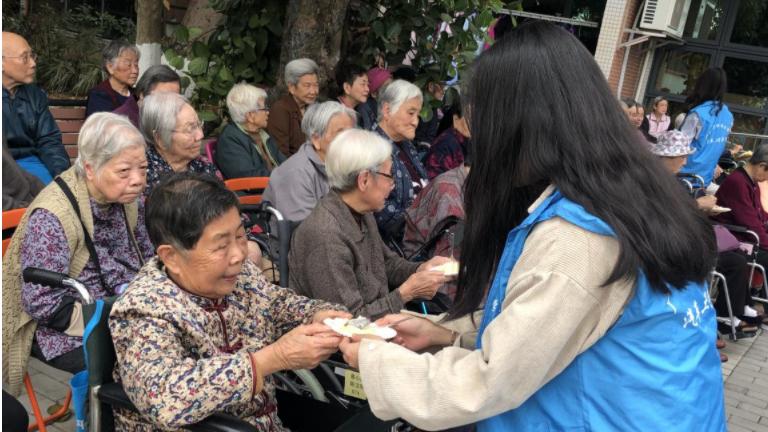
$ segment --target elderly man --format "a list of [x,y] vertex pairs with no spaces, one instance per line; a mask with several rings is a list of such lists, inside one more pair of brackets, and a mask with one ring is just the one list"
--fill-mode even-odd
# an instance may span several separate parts
[[113,111],[114,113],[127,116],[131,122],[135,127],[140,128],[140,111],[138,103],[145,97],[156,91],[161,92],[167,92],[180,93],[181,89],[179,75],[167,65],[153,65],[146,70],[137,83],[135,89],[135,94],[136,98],[130,97],[119,107]]
[[329,101],[311,106],[302,120],[302,130],[307,137],[307,142],[303,144],[295,154],[272,172],[268,186],[263,196],[264,200],[270,202],[290,221],[301,222],[308,216],[322,197],[326,195],[329,189],[325,168],[325,158],[331,142],[340,132],[355,127],[356,112],[338,102]]
[[70,166],[69,158],[62,144],[61,133],[53,117],[48,109],[48,100],[46,95],[40,88],[30,83],[34,81],[37,56],[24,38],[17,34],[3,31],[2,50],[3,108],[3,131],[13,158],[25,170],[33,174],[46,184]]
[[296,153],[305,140],[304,135],[301,130],[301,122],[307,107],[315,102],[319,93],[318,72],[318,65],[310,59],[302,58],[291,61],[285,66],[284,79],[289,92],[275,102],[271,109],[267,131],[277,142],[280,150],[284,155],[289,156]]

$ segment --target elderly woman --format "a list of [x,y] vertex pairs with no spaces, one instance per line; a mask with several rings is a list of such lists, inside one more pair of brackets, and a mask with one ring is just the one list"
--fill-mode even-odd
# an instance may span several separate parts
[[301,148],[282,165],[272,172],[268,186],[263,195],[264,200],[270,202],[290,221],[301,222],[308,216],[322,197],[328,192],[329,188],[325,166],[325,161],[330,144],[337,135],[343,131],[354,127],[356,112],[337,102],[330,101],[312,105],[307,111],[302,121],[302,130],[309,139]]
[[384,207],[378,211],[375,216],[380,232],[385,239],[402,240],[404,223],[404,212],[409,207],[415,196],[427,184],[427,173],[419,158],[417,151],[412,141],[415,135],[423,100],[421,90],[416,86],[404,80],[396,80],[385,87],[379,98],[378,126],[375,130],[393,144],[391,157],[394,188],[387,198]]
[[136,98],[127,98],[125,102],[118,108],[112,112],[127,116],[133,125],[140,129],[140,111],[139,104],[144,97],[148,96],[154,92],[167,92],[180,93],[181,89],[179,75],[167,65],[153,65],[146,70],[136,84],[135,93]]
[[112,41],[104,50],[102,54],[103,60],[103,66],[108,78],[89,91],[86,112],[86,117],[94,113],[106,111],[111,112],[118,108],[129,98],[133,97],[133,86],[137,81],[139,73],[139,60],[140,54],[137,47],[124,41]]
[[216,166],[220,169],[224,179],[244,177],[268,177],[274,168],[281,164],[286,158],[278,149],[275,140],[268,135],[265,130],[269,116],[269,109],[266,105],[267,93],[263,90],[247,83],[241,83],[233,86],[227,96],[226,102],[232,121],[224,128],[218,140],[214,157]]
[[194,109],[185,97],[175,93],[165,92],[158,92],[147,97],[143,100],[140,111],[141,130],[148,144],[146,152],[146,157],[148,162],[146,194],[160,181],[161,177],[172,172],[190,171],[215,175],[217,170],[214,165],[202,157],[200,151],[203,134],[202,125]]
[[282,370],[313,367],[336,351],[341,338],[320,322],[327,317],[350,317],[337,306],[296,295],[290,290],[269,284],[251,261],[246,260],[245,233],[239,213],[237,197],[214,177],[187,172],[174,174],[155,188],[148,198],[147,215],[149,236],[157,247],[157,255],[144,266],[112,309],[109,323],[118,361],[117,372],[126,392],[141,414],[116,409],[116,429],[136,431],[174,430],[199,421],[215,412],[223,411],[252,423],[258,430],[284,431],[277,414],[273,373]]
[[[66,171],[42,191],[30,205],[14,235],[3,262],[3,357],[10,356],[9,365],[24,365],[31,346],[34,355],[54,367],[74,373],[84,369],[82,346],[83,321],[79,297],[74,289],[48,286],[22,282],[21,273],[26,267],[37,267],[66,274],[83,282],[95,299],[120,293],[146,260],[153,256],[153,248],[145,228],[143,203],[140,199],[144,190],[147,165],[144,139],[126,118],[112,113],[98,113],[88,118],[80,131],[75,166]],[[21,380],[21,370],[3,370],[4,376],[15,387]]]
[[375,318],[401,310],[406,302],[417,299],[431,299],[440,285],[447,280],[443,273],[429,269],[448,261],[446,257],[436,257],[425,263],[410,262],[400,257],[385,246],[378,232],[372,213],[381,209],[394,185],[390,143],[370,131],[349,130],[340,134],[332,143],[326,159],[326,167],[331,190],[294,233],[289,254],[290,279],[288,285],[299,293],[311,297],[344,304],[352,313]]
[[316,101],[319,91],[318,74],[319,68],[313,60],[306,58],[300,58],[285,64],[284,79],[289,92],[276,101],[272,107],[270,120],[267,127],[268,134],[275,138],[282,153],[287,156],[294,154],[305,141],[305,137],[301,130],[301,122],[307,107]]

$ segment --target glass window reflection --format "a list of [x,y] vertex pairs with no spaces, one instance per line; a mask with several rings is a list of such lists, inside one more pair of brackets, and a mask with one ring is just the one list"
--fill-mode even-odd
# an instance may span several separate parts
[[721,28],[721,24],[724,20],[723,0],[692,0],[690,5],[689,12],[683,36],[689,38],[715,41]]
[[692,90],[696,80],[704,70],[709,67],[710,59],[710,55],[702,53],[686,51],[666,51],[663,56],[659,72],[656,79],[655,85],[655,89],[660,92],[676,95],[686,95]]
[[724,98],[726,102],[759,109],[768,108],[768,62],[762,62],[753,60],[730,57],[726,57],[723,64],[723,68],[727,74],[728,82],[728,90]]
[[768,3],[764,0],[742,0],[739,5],[736,19],[736,23],[730,40],[732,43],[764,47],[768,47],[768,14]]

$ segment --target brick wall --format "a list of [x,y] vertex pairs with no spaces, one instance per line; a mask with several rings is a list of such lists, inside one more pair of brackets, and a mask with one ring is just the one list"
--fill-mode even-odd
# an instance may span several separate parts
[[[620,97],[633,97],[638,86],[644,58],[643,49],[647,44],[638,44],[631,47],[628,60],[626,66]],[[616,93],[626,48],[619,47],[615,50],[614,57],[608,78],[609,84],[612,90]],[[622,30],[632,28],[637,14],[642,4],[642,0],[627,0],[622,25]],[[629,34],[622,31],[619,44],[625,42],[629,39]]]

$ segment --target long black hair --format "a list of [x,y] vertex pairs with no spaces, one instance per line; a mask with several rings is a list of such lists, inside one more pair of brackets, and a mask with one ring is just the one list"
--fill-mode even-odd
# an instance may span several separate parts
[[715,114],[719,114],[723,104],[723,98],[727,90],[727,75],[723,68],[709,68],[703,72],[701,76],[698,78],[691,94],[687,96],[686,100],[689,110],[707,101],[715,101],[717,104],[717,109]]
[[473,312],[482,302],[504,248],[507,234],[527,216],[527,209],[549,184],[555,184],[563,195],[605,221],[615,232],[620,245],[619,257],[606,285],[644,272],[654,289],[661,292],[682,288],[689,281],[703,281],[714,265],[716,246],[712,228],[675,180],[640,142],[592,56],[574,36],[552,24],[533,22],[521,26],[499,41],[477,59],[465,99],[470,110],[471,151],[474,162],[465,185],[466,223],[456,303],[448,314],[452,319]]

